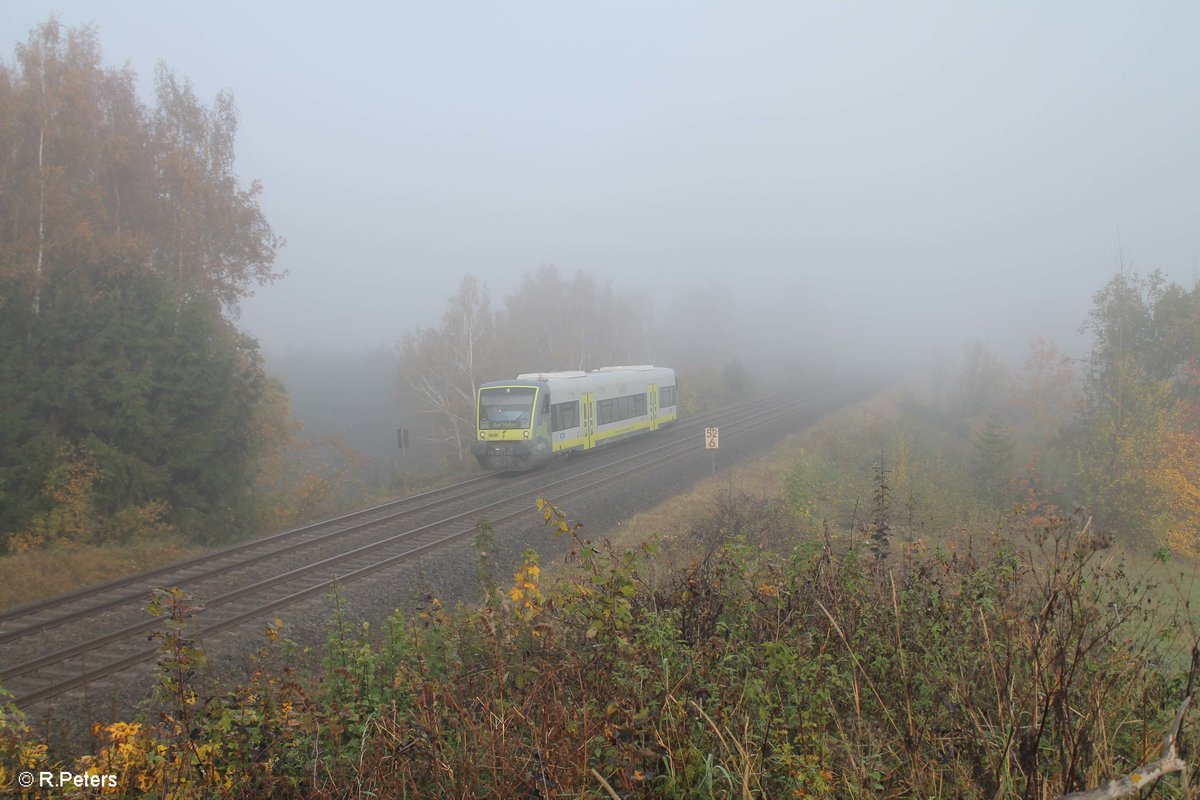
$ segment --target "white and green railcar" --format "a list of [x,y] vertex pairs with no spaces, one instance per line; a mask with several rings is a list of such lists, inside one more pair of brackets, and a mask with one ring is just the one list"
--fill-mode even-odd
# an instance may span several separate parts
[[557,455],[580,452],[664,427],[677,419],[677,390],[674,369],[645,365],[600,368],[596,370],[520,374],[516,379],[487,382],[478,389],[476,410],[477,432],[471,450],[483,468],[502,470],[520,470],[538,467]]

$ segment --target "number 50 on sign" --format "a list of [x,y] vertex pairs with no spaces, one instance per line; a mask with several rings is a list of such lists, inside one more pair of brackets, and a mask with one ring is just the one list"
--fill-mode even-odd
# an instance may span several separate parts
[[705,429],[705,449],[719,449],[719,428],[715,427],[709,427]]

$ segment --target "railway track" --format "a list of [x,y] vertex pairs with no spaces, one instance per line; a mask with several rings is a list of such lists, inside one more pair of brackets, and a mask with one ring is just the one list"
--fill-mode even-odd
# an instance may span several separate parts
[[12,693],[17,706],[28,707],[154,659],[157,649],[147,645],[147,634],[160,624],[143,610],[153,589],[160,587],[181,587],[203,605],[193,617],[191,635],[199,639],[226,631],[418,557],[475,533],[477,520],[485,518],[495,525],[531,512],[533,496],[544,495],[558,501],[696,452],[705,426],[720,424],[726,437],[771,424],[799,410],[836,405],[851,392],[841,384],[807,396],[764,400],[683,421],[655,436],[641,438],[578,459],[571,470],[545,470],[513,477],[489,474],[338,517],[243,543],[175,564],[0,613],[0,682]]

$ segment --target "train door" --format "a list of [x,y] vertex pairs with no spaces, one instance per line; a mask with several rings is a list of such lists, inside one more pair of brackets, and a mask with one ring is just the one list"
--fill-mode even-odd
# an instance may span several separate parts
[[581,395],[582,427],[582,434],[584,442],[584,449],[592,449],[595,445],[595,415],[594,394],[590,393],[585,393]]
[[650,420],[650,430],[654,431],[658,429],[658,398],[657,385],[653,384],[649,384],[647,393],[648,397],[648,412]]

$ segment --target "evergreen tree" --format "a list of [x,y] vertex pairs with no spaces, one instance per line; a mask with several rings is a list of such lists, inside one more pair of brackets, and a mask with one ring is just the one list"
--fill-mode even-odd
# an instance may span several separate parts
[[973,451],[970,463],[970,474],[979,494],[991,503],[1001,503],[1009,497],[1011,485],[1014,442],[1007,428],[996,415],[990,415],[981,430],[976,433],[973,444]]
[[871,547],[878,560],[885,558],[890,548],[891,518],[891,487],[888,482],[889,470],[885,453],[881,451],[879,459],[874,468],[873,481],[873,504],[869,533]]
[[262,441],[258,409],[267,383],[254,341],[240,334],[227,317],[253,285],[279,277],[271,268],[280,242],[266,223],[257,202],[258,185],[242,190],[232,170],[236,115],[231,96],[221,94],[211,108],[198,102],[187,83],[160,69],[156,109],[148,110],[137,97],[133,72],[105,68],[93,28],[67,29],[52,21],[35,29],[12,63],[0,66],[0,281],[0,534],[17,533],[54,510],[53,474],[89,474],[87,506],[103,518],[151,502],[169,504],[173,520],[204,537],[227,535],[244,519],[249,472]]

